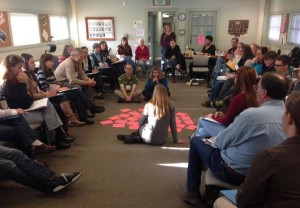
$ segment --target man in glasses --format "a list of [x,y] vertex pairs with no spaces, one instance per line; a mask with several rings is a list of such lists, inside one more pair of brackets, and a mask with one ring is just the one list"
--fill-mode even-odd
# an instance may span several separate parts
[[203,142],[202,137],[193,137],[190,144],[189,159],[187,175],[187,189],[182,196],[183,201],[192,204],[197,204],[201,202],[200,188],[202,171],[204,164],[208,167],[218,179],[236,186],[242,184],[247,174],[254,156],[263,149],[276,146],[282,142],[286,137],[282,127],[282,122],[281,118],[284,111],[284,104],[283,100],[286,96],[289,88],[289,82],[287,78],[275,73],[265,73],[262,77],[258,84],[256,91],[257,100],[260,106],[256,108],[249,108],[243,111],[240,115],[236,117],[233,123],[215,137],[210,138],[215,148]]
[[133,74],[133,68],[131,64],[127,63],[126,63],[124,67],[125,73],[118,78],[118,81],[120,86],[120,90],[115,90],[114,94],[118,97],[118,101],[119,103],[124,102],[135,102],[140,103],[141,101],[142,92],[141,89],[138,88],[138,80],[137,76]]

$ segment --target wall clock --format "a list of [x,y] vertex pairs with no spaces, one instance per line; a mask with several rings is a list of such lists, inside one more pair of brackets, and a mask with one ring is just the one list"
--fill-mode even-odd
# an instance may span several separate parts
[[186,19],[186,14],[185,13],[181,13],[179,14],[178,15],[178,20],[183,21]]

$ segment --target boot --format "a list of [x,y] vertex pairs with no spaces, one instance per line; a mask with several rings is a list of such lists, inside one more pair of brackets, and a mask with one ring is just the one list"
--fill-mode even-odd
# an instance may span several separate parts
[[60,106],[62,110],[69,120],[69,121],[68,125],[71,126],[81,126],[85,125],[85,122],[82,122],[78,120],[73,112],[71,107],[69,103],[70,102],[64,101],[66,102],[62,102],[61,101]]

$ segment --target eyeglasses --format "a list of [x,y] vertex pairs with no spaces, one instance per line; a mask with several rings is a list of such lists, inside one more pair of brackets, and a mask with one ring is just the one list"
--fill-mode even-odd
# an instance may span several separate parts
[[285,64],[278,65],[280,64],[276,65],[275,63],[274,67],[277,68],[275,67],[285,66]]

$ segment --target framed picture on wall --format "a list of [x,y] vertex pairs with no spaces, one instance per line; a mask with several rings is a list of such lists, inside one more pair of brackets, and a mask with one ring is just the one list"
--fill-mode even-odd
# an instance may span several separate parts
[[114,19],[113,17],[87,17],[85,18],[86,26],[87,40],[115,40],[115,36]]

